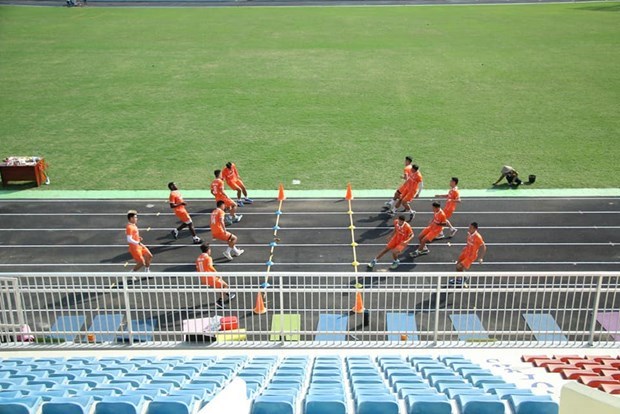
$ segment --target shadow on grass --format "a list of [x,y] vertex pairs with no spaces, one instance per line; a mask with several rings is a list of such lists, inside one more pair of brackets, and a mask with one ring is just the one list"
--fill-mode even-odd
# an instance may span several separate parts
[[18,193],[22,191],[37,188],[37,186],[35,182],[22,182],[24,183],[16,184],[9,184],[5,186],[0,187],[0,194],[11,194]]
[[576,10],[607,12],[620,12],[620,4],[599,4],[597,5],[592,5],[580,7],[575,8],[578,9]]

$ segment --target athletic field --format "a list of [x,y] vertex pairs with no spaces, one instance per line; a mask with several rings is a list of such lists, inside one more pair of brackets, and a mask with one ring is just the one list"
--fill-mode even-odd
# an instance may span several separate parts
[[445,188],[451,176],[460,176],[462,189],[487,188],[507,163],[525,174],[538,174],[537,188],[569,188],[618,187],[617,169],[620,129],[620,23],[619,2],[597,3],[443,7],[140,8],[55,8],[0,7],[0,155],[43,155],[51,165],[52,185],[43,189],[118,190],[166,189],[166,182],[176,180],[182,190],[206,189],[214,171],[228,160],[235,161],[249,189],[273,189],[300,179],[299,189],[341,189],[350,181],[356,189],[394,189],[404,155],[412,155],[424,174],[426,188]]

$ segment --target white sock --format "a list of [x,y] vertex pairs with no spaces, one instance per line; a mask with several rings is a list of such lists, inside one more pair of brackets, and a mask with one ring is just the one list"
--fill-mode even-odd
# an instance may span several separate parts
[[150,267],[145,267],[145,268],[144,272],[149,273],[150,271]]
[[229,247],[227,247],[225,251],[225,253],[229,253],[227,254],[231,253],[231,250],[233,250]]
[[232,248],[232,251],[236,254],[240,253],[239,252],[239,250],[236,246]]
[[396,201],[392,199],[393,200],[390,200],[389,204],[390,210],[393,210],[395,205]]

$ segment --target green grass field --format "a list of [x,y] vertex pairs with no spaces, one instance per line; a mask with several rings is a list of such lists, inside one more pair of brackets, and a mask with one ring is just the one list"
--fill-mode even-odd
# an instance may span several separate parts
[[488,188],[506,162],[522,172],[538,174],[537,188],[619,187],[618,168],[620,132],[620,3],[602,3],[518,6],[447,7],[209,8],[85,8],[81,9],[0,7],[0,155],[45,155],[51,165],[52,184],[48,189],[164,189],[167,182],[175,179],[182,189],[205,189],[211,181],[212,170],[234,160],[250,189],[271,189],[295,179],[302,180],[299,189],[343,188],[349,180],[356,188],[395,188],[404,156],[410,153],[421,166],[427,188],[446,188],[450,175],[461,177],[461,188]]

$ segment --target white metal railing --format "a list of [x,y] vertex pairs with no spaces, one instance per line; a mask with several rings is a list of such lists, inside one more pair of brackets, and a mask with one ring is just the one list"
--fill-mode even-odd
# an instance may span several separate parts
[[[613,327],[613,321],[620,317],[620,272],[562,272],[424,273],[420,272],[318,273],[219,273],[237,296],[223,309],[216,308],[215,302],[224,290],[200,285],[198,273],[39,273],[5,274],[0,279],[0,331],[3,341],[0,348],[45,347],[161,347],[203,345],[219,347],[575,347],[585,346],[620,347],[620,331]],[[218,322],[216,317],[237,317],[240,331],[212,331]],[[33,342],[15,332],[24,323],[30,327]],[[466,285],[452,284],[449,280],[464,276],[469,279]],[[186,322],[204,318],[202,323]],[[144,279],[132,282],[133,275]],[[606,318],[612,322],[600,324]]]

